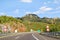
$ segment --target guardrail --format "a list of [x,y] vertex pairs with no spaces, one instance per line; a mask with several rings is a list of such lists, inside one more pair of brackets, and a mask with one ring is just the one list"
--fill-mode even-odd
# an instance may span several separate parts
[[0,33],[0,37],[9,36],[16,34],[18,33]]
[[41,33],[39,34],[43,35],[56,38],[60,39],[60,32],[43,32],[45,33]]

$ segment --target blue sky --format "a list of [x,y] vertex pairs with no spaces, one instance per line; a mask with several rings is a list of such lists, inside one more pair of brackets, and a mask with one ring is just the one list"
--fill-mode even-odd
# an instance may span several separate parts
[[60,0],[0,0],[0,15],[6,15],[16,17],[21,17],[27,14],[35,14],[39,16],[40,17],[60,17]]

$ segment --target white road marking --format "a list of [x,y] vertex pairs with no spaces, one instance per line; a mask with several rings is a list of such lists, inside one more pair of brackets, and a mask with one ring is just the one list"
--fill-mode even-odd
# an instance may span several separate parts
[[37,40],[39,40],[37,37],[32,34],[33,37]]

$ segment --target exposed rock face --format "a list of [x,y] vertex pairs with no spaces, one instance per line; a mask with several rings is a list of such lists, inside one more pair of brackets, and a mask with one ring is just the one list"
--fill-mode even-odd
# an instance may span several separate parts
[[[26,31],[26,27],[24,26],[25,25],[19,22],[16,23],[14,22],[10,24],[8,23],[3,24],[4,26],[2,27],[6,26],[4,27],[8,30],[5,32],[15,32],[16,29],[17,31],[18,32],[25,32]],[[12,24],[12,25],[11,26],[11,24]]]
[[22,16],[22,20],[27,21],[38,22],[40,21],[40,17],[39,17],[35,14],[29,14],[25,15],[23,18]]
[[12,32],[15,32],[16,29],[18,32],[25,32],[26,30],[25,26],[21,23],[17,23],[17,24],[14,25],[16,26],[12,26],[11,29]]

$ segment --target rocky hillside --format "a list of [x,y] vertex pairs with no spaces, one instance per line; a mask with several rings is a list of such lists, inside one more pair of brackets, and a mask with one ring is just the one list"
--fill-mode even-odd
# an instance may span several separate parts
[[23,21],[28,21],[35,22],[39,22],[40,21],[40,17],[39,17],[35,14],[28,14],[23,17],[22,18]]
[[16,29],[18,32],[24,32],[26,28],[25,27],[25,26],[22,22],[22,21],[13,17],[9,16],[0,16],[0,30],[2,33],[2,30],[4,31],[4,29],[1,28],[5,28],[4,27],[6,28],[8,32],[15,32]]

